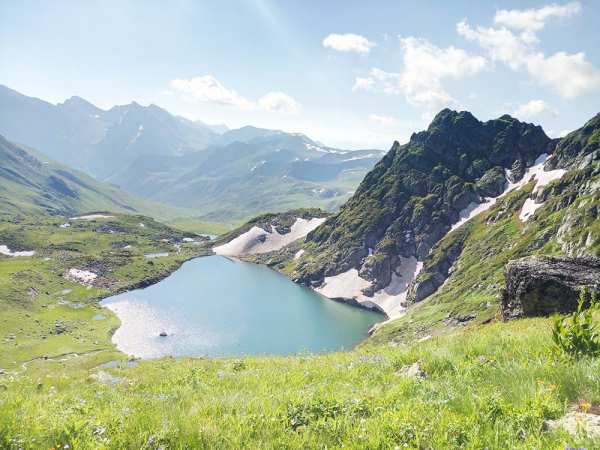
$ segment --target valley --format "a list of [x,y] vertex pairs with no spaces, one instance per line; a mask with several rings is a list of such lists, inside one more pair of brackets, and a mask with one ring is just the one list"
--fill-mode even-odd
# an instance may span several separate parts
[[[551,318],[524,318],[504,324],[500,300],[506,263],[528,255],[598,256],[600,241],[598,230],[598,116],[561,140],[549,140],[541,130],[507,117],[483,124],[469,114],[443,110],[428,129],[405,146],[394,145],[337,213],[308,208],[261,215],[213,240],[191,231],[179,231],[140,214],[153,212],[144,200],[65,168],[31,151],[3,140],[3,185],[7,193],[1,224],[0,286],[2,353],[0,360],[0,441],[5,446],[68,443],[84,449],[118,443],[125,446],[187,445],[255,446],[267,442],[303,447],[325,442],[357,448],[394,441],[417,447],[426,442],[436,448],[462,445],[487,446],[499,439],[515,448],[548,447],[565,442],[566,431],[547,425],[583,399],[593,405],[600,401],[595,375],[599,360],[557,359],[551,344]],[[499,156],[485,156],[472,167],[458,166],[451,153],[479,126],[483,137],[501,142],[474,145],[474,151],[494,146]],[[594,446],[597,438],[581,436],[577,443]],[[503,412],[493,422],[481,412],[499,410]],[[444,152],[433,151],[430,142],[449,144]],[[39,401],[50,406],[42,416],[34,411]],[[11,417],[34,415],[38,420],[13,422]],[[263,266],[269,266],[307,288],[296,285]],[[419,170],[432,170],[434,176],[425,183]],[[60,409],[62,402],[83,406]],[[196,420],[203,424],[201,431],[191,425]],[[247,261],[226,260],[215,253]],[[81,421],[93,409],[94,419]]]
[[377,2],[244,0],[162,1],[110,0],[0,1],[0,450],[505,450],[600,450],[600,3],[583,0],[443,2],[381,0]]
[[155,105],[143,106],[135,102],[103,110],[76,96],[56,105],[24,95],[0,85],[0,134],[12,142],[31,147],[62,163],[75,168],[100,181],[106,182],[142,198],[148,203],[158,203],[178,211],[171,218],[194,223],[207,233],[211,228],[230,229],[261,213],[280,212],[299,207],[319,207],[333,211],[349,198],[366,173],[385,152],[373,149],[351,151],[328,147],[302,134],[247,126],[237,129],[213,128],[199,121],[192,121],[174,115]]

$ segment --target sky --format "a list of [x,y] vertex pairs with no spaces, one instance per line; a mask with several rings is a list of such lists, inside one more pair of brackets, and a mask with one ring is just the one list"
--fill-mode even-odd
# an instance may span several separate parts
[[582,125],[600,110],[600,2],[590,0],[557,2],[537,1],[379,1],[169,0],[94,0],[15,1],[0,1],[0,83],[27,95],[58,103],[76,94],[105,109],[134,101],[145,105],[153,103],[175,114],[212,124],[225,124],[232,128],[250,125],[303,133],[326,144],[343,148],[389,148],[394,140],[406,142],[412,133],[424,129],[442,107],[470,111],[481,120],[488,120],[507,113],[525,121],[542,125],[549,136],[558,137]]

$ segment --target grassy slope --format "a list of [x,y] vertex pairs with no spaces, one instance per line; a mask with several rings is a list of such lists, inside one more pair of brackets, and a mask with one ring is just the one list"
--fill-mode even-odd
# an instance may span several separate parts
[[199,234],[220,235],[226,233],[235,227],[242,224],[238,222],[217,222],[205,221],[200,218],[192,217],[178,217],[176,218],[167,220],[165,223],[172,227],[185,231]]
[[[184,243],[178,253],[172,244],[188,235],[169,228],[143,216],[119,216],[113,219],[103,219],[95,221],[71,221],[71,228],[58,228],[65,218],[57,217],[33,218],[10,222],[0,222],[0,243],[14,250],[36,250],[35,257],[9,257],[0,255],[0,343],[0,367],[8,370],[34,358],[51,357],[76,352],[106,352],[106,357],[114,356],[115,350],[110,341],[110,333],[118,324],[116,317],[98,306],[97,300],[116,292],[129,289],[143,282],[164,277],[191,256],[206,253],[202,247]],[[95,288],[66,280],[63,275],[70,268],[91,270],[99,275]],[[168,257],[150,259],[144,258],[144,252],[170,252]],[[66,332],[56,332],[57,322],[66,326]],[[92,320],[100,312],[106,320]],[[133,250],[123,250],[124,245],[133,245]]]
[[[86,355],[66,361],[35,361],[19,374],[0,376],[0,446],[11,448],[62,448],[66,444],[78,449],[127,448],[252,448],[261,449],[306,448],[554,448],[575,447],[598,448],[600,441],[571,437],[562,432],[544,431],[543,420],[560,417],[570,405],[579,401],[600,402],[600,360],[569,361],[555,357],[550,346],[549,319],[536,319],[480,327],[451,336],[443,336],[405,347],[367,346],[352,352],[291,357],[228,359],[167,359],[141,362],[137,367],[122,366],[110,369],[93,369],[101,360],[98,355]],[[418,360],[427,375],[423,381],[397,376],[397,370]],[[101,371],[118,378],[115,385],[98,382],[92,375]]]
[[102,210],[133,214],[143,214],[164,220],[181,216],[190,216],[194,214],[192,210],[170,206],[140,198],[123,191],[114,185],[100,182],[85,174],[56,162],[34,150],[22,147],[5,140],[0,135],[0,190],[0,215],[11,217],[15,215],[56,213],[71,215]]
[[[98,309],[97,299],[150,278],[159,278],[178,266],[181,261],[202,251],[201,247],[183,246],[182,253],[149,261],[140,255],[148,251],[174,250],[164,239],[180,240],[184,235],[140,216],[120,216],[114,220],[78,223],[69,229],[60,229],[58,218],[1,224],[0,233],[11,247],[39,250],[34,258],[0,258],[0,336],[2,340],[0,387],[0,448],[90,448],[394,448],[398,446],[412,448],[554,448],[568,445],[595,448],[600,442],[573,438],[561,432],[543,432],[543,420],[561,416],[570,405],[580,400],[600,403],[599,360],[574,362],[556,358],[551,349],[548,318],[471,327],[453,335],[446,335],[409,345],[368,342],[352,352],[288,357],[228,359],[165,359],[141,362],[132,368],[110,342],[110,332],[119,322],[109,311]],[[61,275],[70,267],[93,268],[101,274],[101,288],[88,288],[65,280]],[[422,382],[397,376],[397,370],[418,360],[427,376]],[[131,257],[119,250],[126,242],[138,248]],[[115,368],[99,368],[100,363],[123,361]],[[115,384],[98,381],[97,373],[113,380]],[[66,331],[56,334],[56,321],[66,326]],[[108,317],[103,321],[91,320],[98,312]],[[33,286],[38,293],[28,294]]]

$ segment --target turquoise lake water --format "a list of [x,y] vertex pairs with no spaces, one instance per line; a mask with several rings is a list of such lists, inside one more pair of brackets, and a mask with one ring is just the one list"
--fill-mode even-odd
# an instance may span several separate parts
[[[380,314],[328,300],[309,289],[297,285],[282,275],[266,267],[219,256],[208,256],[189,261],[167,278],[152,286],[124,293],[105,299],[102,304],[115,312],[122,322],[112,340],[122,352],[138,357],[151,358],[166,356],[224,356],[265,354],[282,355],[350,349],[365,338],[370,327],[385,318]],[[167,337],[158,336],[162,332],[167,332]]]

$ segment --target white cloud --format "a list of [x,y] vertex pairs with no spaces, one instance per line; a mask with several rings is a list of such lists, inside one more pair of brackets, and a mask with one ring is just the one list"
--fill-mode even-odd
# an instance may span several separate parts
[[513,114],[518,118],[522,120],[527,120],[532,118],[547,115],[555,116],[559,113],[547,103],[543,100],[537,100],[532,100],[524,104],[518,106]]
[[211,75],[206,75],[202,76],[198,76],[188,79],[175,79],[170,82],[170,87],[184,96],[185,100],[215,103],[219,105],[235,107],[242,110],[256,110],[258,109],[273,112],[286,113],[294,113],[298,112],[300,108],[300,104],[290,96],[282,92],[270,92],[261,97],[257,102],[251,101],[237,93],[235,90],[227,88]]
[[486,61],[484,57],[471,55],[463,50],[451,46],[444,49],[437,47],[426,40],[413,37],[400,38],[403,55],[404,69],[399,73],[393,73],[374,68],[370,70],[368,77],[357,77],[354,85],[353,90],[364,90],[404,96],[408,103],[414,106],[436,110],[456,102],[445,90],[442,85],[442,80],[446,78],[459,79],[479,73],[486,67]]
[[235,90],[226,88],[214,77],[209,74],[204,76],[198,76],[188,79],[176,79],[171,81],[170,86],[178,92],[189,95],[193,99],[198,101],[215,103],[220,105],[237,107],[241,109],[253,109],[253,103],[238,94]]
[[553,89],[562,97],[568,99],[577,97],[585,92],[593,89],[600,88],[600,70],[596,69],[591,63],[586,60],[585,54],[581,52],[573,54],[569,54],[564,52],[559,52],[549,57],[544,57],[543,53],[538,53],[532,56],[527,62],[527,69],[532,76],[538,80],[541,84],[546,85]]
[[[484,49],[492,60],[506,64],[514,71],[524,70],[537,82],[552,89],[562,97],[567,99],[576,97],[587,91],[600,87],[600,71],[589,62],[583,52],[571,54],[560,52],[547,56],[536,48],[539,42],[535,32],[543,27],[547,18],[554,17],[568,17],[580,12],[580,4],[576,2],[561,6],[553,5],[535,10],[522,10],[500,11],[496,14],[495,22],[503,26],[499,28],[471,27],[465,20],[457,24],[457,33],[469,40],[475,42]],[[508,27],[524,31],[518,34],[508,29]]]
[[357,34],[348,33],[346,34],[330,34],[322,41],[322,45],[327,48],[330,48],[337,51],[346,52],[369,53],[371,49],[377,45],[374,42],[370,41],[365,37]]
[[579,13],[582,5],[578,2],[572,2],[564,5],[551,4],[538,9],[514,10],[501,10],[497,11],[494,18],[494,22],[499,25],[515,29],[531,31],[540,31],[545,25],[545,20],[552,18],[566,18]]
[[289,114],[293,114],[298,112],[300,108],[300,104],[287,94],[280,92],[270,92],[258,100],[258,107],[267,111],[284,113]]
[[375,123],[384,127],[387,127],[396,125],[399,123],[399,119],[395,117],[382,115],[372,114],[369,116],[369,120]]

